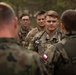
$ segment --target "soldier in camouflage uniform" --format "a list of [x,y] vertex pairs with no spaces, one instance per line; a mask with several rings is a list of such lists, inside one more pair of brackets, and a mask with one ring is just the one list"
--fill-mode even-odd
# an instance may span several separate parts
[[53,44],[59,42],[61,38],[61,33],[59,29],[58,28],[59,21],[58,18],[58,13],[54,11],[50,10],[52,11],[47,11],[46,13],[45,20],[46,24],[45,22],[46,26],[46,27],[44,31],[37,33],[35,37],[34,37],[29,45],[28,49],[33,50],[37,52],[41,55],[43,55],[43,54],[47,48],[47,46],[48,48],[50,44]]
[[0,2],[0,75],[47,75],[47,73],[45,67],[44,67],[42,59],[39,57],[39,55],[34,52],[28,50],[24,50],[21,46],[18,45],[17,40],[18,36],[16,35],[18,34],[17,29],[18,31],[17,27],[17,23],[18,21],[16,15],[15,17],[15,13],[12,7],[6,3],[2,2]]
[[38,11],[35,16],[36,16],[37,26],[37,27],[32,29],[27,35],[25,39],[25,43],[26,41],[25,45],[28,46],[32,38],[39,32],[44,30],[45,28],[45,11],[43,9],[42,11]]
[[52,46],[51,45],[42,57],[46,60],[44,61],[47,62],[46,65],[47,68],[50,73],[50,74],[55,75],[76,75],[76,11],[74,10],[69,9],[69,10],[64,11],[61,16],[61,28],[62,32],[64,35],[62,38],[62,39],[59,43],[55,44]]
[[24,41],[27,34],[31,29],[30,25],[29,27],[30,22],[30,18],[28,14],[24,13],[22,13],[20,17],[20,26],[18,30],[18,34],[20,43],[20,45],[24,47],[25,41]]

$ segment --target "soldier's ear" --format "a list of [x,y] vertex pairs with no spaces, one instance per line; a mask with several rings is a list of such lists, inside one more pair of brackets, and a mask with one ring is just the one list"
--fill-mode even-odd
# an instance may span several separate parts
[[17,28],[18,22],[18,18],[16,16],[14,19],[14,27]]
[[61,22],[60,27],[62,32],[64,33],[65,29],[63,22],[62,24]]

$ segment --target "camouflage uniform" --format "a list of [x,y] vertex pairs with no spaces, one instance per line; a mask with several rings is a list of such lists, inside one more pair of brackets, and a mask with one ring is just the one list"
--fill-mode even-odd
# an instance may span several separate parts
[[32,38],[39,32],[41,31],[36,27],[37,28],[33,28],[27,35],[25,39],[25,46],[28,46]]
[[[47,51],[46,51],[42,57],[45,59],[45,63],[47,68],[50,73],[50,74],[55,75],[76,75],[76,70],[75,72],[76,68],[76,34],[74,35],[68,35],[63,37],[62,41],[58,42],[60,43],[54,44],[54,45],[49,47]],[[73,64],[74,62],[73,67],[71,67],[69,66],[70,62],[70,60]]]
[[40,64],[44,62],[41,61],[41,58],[34,52],[28,51],[30,50],[25,50],[22,48],[17,44],[15,39],[11,38],[0,38],[0,75],[47,75],[46,70],[43,65],[44,64]]
[[33,50],[37,52],[41,55],[43,55],[43,54],[45,51],[49,46],[51,44],[57,43],[60,39],[61,38],[61,34],[58,32],[58,28],[54,33],[55,34],[50,35],[45,31],[43,31],[37,34],[36,35],[32,40],[30,44],[29,45],[28,49]]
[[[19,37],[19,39],[21,46],[24,46],[25,42],[26,41],[24,41],[27,34],[31,29],[30,27],[28,28],[27,29],[21,26],[19,29],[18,35]],[[24,43],[23,44],[23,42],[24,42]]]

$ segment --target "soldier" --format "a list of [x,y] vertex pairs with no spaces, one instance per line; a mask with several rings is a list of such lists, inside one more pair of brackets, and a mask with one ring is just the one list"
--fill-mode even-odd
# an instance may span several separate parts
[[32,38],[39,32],[44,30],[45,28],[45,11],[43,10],[41,11],[39,11],[35,14],[37,23],[37,27],[32,29],[27,35],[25,39],[25,43],[26,41],[25,45],[28,46]]
[[22,13],[20,17],[20,26],[18,32],[19,39],[20,43],[20,45],[24,47],[25,41],[24,41],[27,34],[31,29],[30,25],[29,27],[30,23],[30,16],[28,14],[24,13]]
[[15,13],[13,9],[9,4],[2,2],[0,2],[0,75],[47,75],[47,73],[45,67],[43,66],[43,62],[41,58],[40,59],[39,55],[34,52],[27,50],[26,50],[20,46],[18,45],[17,40],[18,36],[16,35],[18,35],[17,22],[18,21],[16,15],[15,17]]
[[76,11],[74,10],[69,9],[69,10],[64,11],[61,16],[61,28],[62,32],[64,35],[62,38],[62,39],[59,43],[55,44],[52,46],[48,48],[47,52],[44,52],[46,53],[42,56],[45,60],[46,63],[47,61],[46,66],[47,68],[50,73],[50,74],[55,75],[76,75]]
[[43,54],[47,48],[47,46],[48,48],[50,44],[53,44],[59,42],[61,38],[61,33],[59,29],[58,28],[59,21],[58,17],[58,13],[52,10],[48,11],[47,10],[45,17],[45,22],[46,26],[45,30],[36,34],[36,35],[32,40],[32,41],[29,45],[28,49],[33,50],[37,52],[41,55],[43,55]]

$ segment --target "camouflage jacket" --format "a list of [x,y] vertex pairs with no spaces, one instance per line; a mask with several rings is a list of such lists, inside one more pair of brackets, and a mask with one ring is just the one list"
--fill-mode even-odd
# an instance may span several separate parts
[[37,28],[34,28],[29,32],[25,38],[25,46],[28,46],[32,38],[39,32],[41,31],[36,27]]
[[18,45],[15,39],[11,38],[0,38],[0,75],[47,75],[45,67],[44,67],[42,59],[38,56],[39,55],[34,52],[27,50],[25,50]]
[[[64,37],[60,42],[51,46],[49,46],[49,47],[42,57],[44,57],[42,58],[46,60],[45,61],[46,67],[50,74],[55,75],[76,75],[76,71],[73,71],[76,70],[76,69],[75,70],[76,67],[76,63],[75,62],[76,60],[76,35],[72,35],[70,36]],[[75,66],[75,69],[74,66],[72,67],[74,68],[70,67],[69,65],[69,61],[72,61],[70,62],[75,63]],[[72,70],[70,71],[68,71],[68,65],[69,67],[69,70]]]
[[23,45],[22,41],[23,43],[25,39],[25,37],[26,37],[28,33],[31,29],[30,27],[26,29],[27,28],[24,28],[21,26],[18,31],[19,40],[21,45]]
[[28,49],[33,50],[37,52],[41,55],[44,55],[42,54],[46,51],[50,44],[53,44],[58,42],[59,41],[58,38],[60,39],[61,38],[60,34],[57,34],[57,29],[53,35],[49,35],[46,31],[43,31],[39,33],[37,33],[35,37],[34,37],[29,45]]

